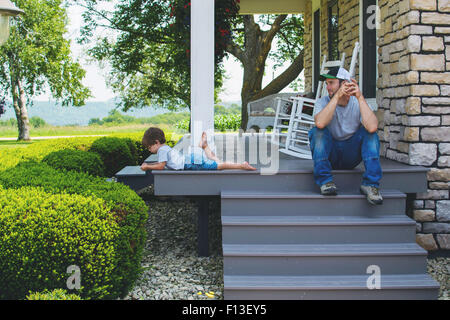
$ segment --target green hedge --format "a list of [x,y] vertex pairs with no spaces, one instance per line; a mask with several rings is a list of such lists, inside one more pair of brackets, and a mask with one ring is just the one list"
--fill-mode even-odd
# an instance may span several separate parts
[[137,165],[137,151],[134,145],[130,139],[127,140],[118,138],[110,137],[106,137],[95,140],[89,149],[89,151],[97,153],[101,158],[105,166],[104,170],[106,175],[110,177],[122,169],[127,166],[133,165]]
[[56,289],[52,291],[45,290],[42,292],[38,292],[30,293],[30,294],[26,296],[26,300],[81,300],[81,297],[75,294],[70,294],[66,292],[68,291],[61,289]]
[[75,170],[73,171],[84,172],[96,176],[105,176],[104,169],[104,165],[100,157],[97,153],[89,152],[78,150],[71,150],[67,149],[53,152],[49,154],[43,158],[42,162],[46,163],[52,167],[56,169]]
[[25,186],[42,187],[45,191],[53,194],[64,193],[86,196],[93,196],[103,199],[111,208],[111,213],[120,228],[120,232],[116,247],[119,259],[115,267],[115,271],[118,275],[117,280],[111,293],[112,296],[120,296],[126,294],[136,279],[140,271],[140,263],[146,238],[145,223],[148,218],[148,209],[144,201],[132,190],[123,184],[106,182],[103,178],[95,177],[86,174],[73,171],[61,171],[53,168],[44,163],[30,162],[21,163],[13,168],[0,172],[0,184],[7,188],[17,188]]
[[73,264],[81,269],[81,284],[80,295],[86,298],[114,298],[115,285],[120,279],[116,268],[120,255],[117,246],[121,229],[110,212],[112,208],[101,199],[76,195],[47,193],[41,188],[24,187],[17,189],[0,189],[0,237],[1,241],[0,252],[0,299],[23,299],[29,291],[35,291],[65,287],[69,276],[66,269]]

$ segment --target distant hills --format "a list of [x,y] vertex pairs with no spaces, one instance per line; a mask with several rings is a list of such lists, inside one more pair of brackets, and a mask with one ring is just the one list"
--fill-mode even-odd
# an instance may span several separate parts
[[[115,109],[115,103],[114,99],[106,101],[98,101],[87,102],[85,106],[79,107],[64,107],[51,101],[34,101],[33,106],[28,107],[29,117],[37,116],[45,120],[46,123],[57,126],[68,125],[79,125],[84,126],[88,125],[90,119],[97,118],[101,119],[107,116],[111,110]],[[151,117],[160,114],[171,112],[166,109],[155,107],[149,107],[147,108],[130,110],[126,112],[119,111],[123,114],[132,116],[138,118]],[[0,120],[5,120],[11,118],[15,118],[15,114],[11,104],[11,102],[7,103],[6,113],[0,117]],[[240,102],[219,102],[218,104],[229,108],[232,104],[236,104],[240,105]],[[185,109],[180,111],[181,113],[189,110]]]
[[[63,107],[55,102],[41,101],[34,101],[33,106],[28,107],[29,117],[37,116],[45,120],[49,124],[57,126],[74,124],[83,126],[87,125],[90,119],[95,118],[103,118],[107,116],[111,110],[115,109],[115,103],[113,99],[107,101],[91,102],[87,102],[85,106],[79,107]],[[121,111],[121,113],[139,118],[142,117],[150,117],[170,111],[160,108],[150,108],[131,110],[125,113]],[[15,114],[10,102],[8,104],[7,111],[0,119],[5,120],[11,118],[15,118]]]

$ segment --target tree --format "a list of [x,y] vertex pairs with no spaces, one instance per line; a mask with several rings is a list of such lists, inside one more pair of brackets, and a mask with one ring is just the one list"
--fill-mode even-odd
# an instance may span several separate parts
[[[108,61],[112,67],[112,75],[109,81],[112,87],[121,97],[123,110],[133,107],[142,107],[154,104],[165,105],[173,108],[190,106],[189,40],[190,6],[189,0],[116,0],[114,8],[109,10],[102,9],[102,3],[111,2],[107,0],[85,0],[76,3],[86,8],[84,16],[85,20],[81,42],[86,44],[94,38],[94,31],[100,27],[111,31],[110,35],[101,37],[90,50],[91,55],[99,60]],[[303,69],[303,20],[302,16],[272,15],[262,15],[256,23],[254,16],[237,16],[239,0],[215,0],[216,6],[215,18],[216,22],[215,36],[216,40],[216,94],[221,89],[224,71],[222,61],[227,54],[231,54],[242,63],[244,70],[244,81],[241,94],[242,100],[242,127],[245,128],[248,120],[247,103],[280,91],[296,79]],[[288,60],[292,66],[263,89],[262,82],[268,56],[277,59],[279,67]],[[276,41],[277,50],[270,50]]]
[[66,33],[67,19],[66,9],[63,0],[14,0],[15,4],[27,13],[17,19],[11,29],[11,34],[8,41],[0,48],[0,86],[11,94],[18,125],[18,140],[30,140],[30,121],[28,117],[27,106],[32,105],[32,97],[43,92],[48,88],[52,96],[64,106],[72,105],[81,106],[90,95],[90,91],[82,85],[81,80],[85,77],[85,72],[78,63],[73,61],[70,55],[70,41],[63,37]]
[[[242,123],[242,128],[245,129],[248,121],[247,106],[249,102],[263,98],[269,95],[278,93],[291,83],[297,78],[304,68],[303,57],[304,59],[303,40],[304,26],[302,17],[282,15],[261,15],[256,23],[254,15],[245,15],[236,20],[233,31],[234,37],[229,42],[227,46],[227,51],[239,60],[242,64],[244,71],[243,86],[241,92],[242,109],[241,113]],[[274,67],[278,67],[287,61],[290,61],[290,65],[285,71],[263,88],[262,84],[266,63],[268,56],[279,62]],[[273,43],[276,38],[279,48],[271,51]],[[263,30],[264,26],[267,30]]]

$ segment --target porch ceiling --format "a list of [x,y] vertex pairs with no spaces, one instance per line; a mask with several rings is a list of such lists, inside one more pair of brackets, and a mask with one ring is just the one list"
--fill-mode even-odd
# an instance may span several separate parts
[[250,14],[297,14],[305,12],[306,3],[312,0],[240,0],[240,9],[239,13],[243,15]]

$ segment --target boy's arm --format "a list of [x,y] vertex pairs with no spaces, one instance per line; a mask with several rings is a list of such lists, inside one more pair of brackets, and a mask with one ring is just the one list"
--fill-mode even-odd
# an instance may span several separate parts
[[143,163],[141,166],[141,170],[145,171],[152,170],[164,170],[166,163],[167,162],[158,162],[156,163]]

